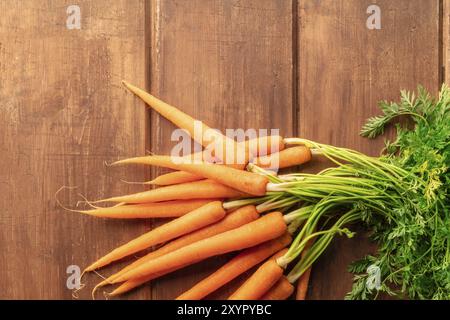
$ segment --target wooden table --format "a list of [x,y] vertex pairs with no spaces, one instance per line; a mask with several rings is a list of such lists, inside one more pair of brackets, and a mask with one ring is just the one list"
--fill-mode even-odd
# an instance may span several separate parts
[[[122,78],[138,85],[216,128],[279,128],[284,136],[298,136],[357,149],[376,156],[383,144],[382,138],[370,143],[357,135],[366,118],[379,113],[376,103],[381,99],[398,99],[400,88],[413,89],[420,83],[436,93],[444,78],[448,44],[448,1],[428,0],[151,0],[48,0],[1,0],[0,5],[0,148],[1,152],[0,169],[0,298],[39,299],[71,299],[71,292],[66,285],[68,265],[85,266],[106,252],[156,225],[157,221],[114,221],[98,219],[65,211],[55,202],[55,194],[61,186],[78,186],[77,190],[65,190],[58,195],[64,205],[73,206],[82,194],[91,199],[143,190],[142,186],[124,184],[120,179],[142,181],[158,174],[160,170],[149,171],[144,168],[107,168],[103,162],[131,156],[143,155],[148,151],[167,154],[171,147],[170,138],[173,126],[146,108],[144,104],[121,86]],[[308,299],[342,299],[351,286],[351,275],[345,271],[348,263],[373,250],[363,231],[355,239],[337,239],[314,267]],[[230,257],[219,257],[180,271],[153,282],[123,297],[129,299],[171,299],[214,270]],[[381,9],[381,29],[368,29],[365,22],[374,13],[366,10],[373,3]],[[88,287],[80,292],[80,298],[90,298],[90,287],[100,279],[96,274],[85,277]],[[73,28],[75,9],[66,10],[73,3],[80,8],[80,29]],[[224,298],[243,278],[213,296]],[[107,275],[124,263],[100,271]],[[317,169],[318,164],[310,164],[306,170]]]

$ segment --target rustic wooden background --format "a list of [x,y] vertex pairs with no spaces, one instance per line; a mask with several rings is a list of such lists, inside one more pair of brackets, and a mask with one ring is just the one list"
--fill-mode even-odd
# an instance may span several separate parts
[[[120,83],[123,78],[144,88],[216,128],[280,128],[283,135],[304,137],[377,154],[384,141],[369,142],[358,136],[359,129],[366,118],[377,113],[376,102],[381,99],[397,99],[400,88],[413,89],[420,83],[435,93],[445,78],[445,65],[449,65],[449,0],[102,0],[21,0],[0,0],[0,230],[0,299],[71,299],[71,291],[66,288],[67,266],[74,265],[85,266],[114,247],[142,233],[155,225],[155,221],[112,221],[92,218],[64,211],[55,203],[55,192],[62,186],[78,186],[77,190],[67,190],[60,194],[61,201],[69,206],[77,202],[77,191],[91,199],[142,190],[140,186],[125,185],[119,179],[142,180],[158,173],[141,168],[114,169],[105,167],[103,162],[130,156],[142,155],[149,150],[158,153],[168,152],[170,135],[173,126],[145,108],[144,104],[125,90]],[[374,249],[362,232],[354,239],[337,239],[313,269],[308,299],[342,299],[351,286],[351,275],[346,272],[347,263]],[[211,272],[229,257],[219,257],[180,271],[147,285],[123,297],[130,299],[171,299]],[[76,3],[81,9],[81,30],[66,29],[66,7]],[[381,30],[366,29],[367,7],[376,3],[381,9]],[[89,286],[79,294],[81,298],[89,298],[91,285],[100,280],[96,274],[86,277]],[[222,298],[239,283],[240,279],[213,297]],[[107,275],[120,266],[100,271]],[[318,164],[311,164],[306,170],[317,169]]]

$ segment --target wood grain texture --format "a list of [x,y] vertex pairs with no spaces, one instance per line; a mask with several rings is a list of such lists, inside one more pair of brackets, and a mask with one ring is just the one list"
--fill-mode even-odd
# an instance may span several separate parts
[[[383,145],[383,137],[373,142],[358,136],[359,130],[368,117],[379,113],[377,102],[382,99],[389,100],[398,99],[400,89],[414,90],[419,83],[436,93],[439,85],[439,1],[404,0],[396,1],[325,0],[321,1],[300,0],[298,8],[299,27],[298,46],[299,102],[298,129],[300,136],[325,143],[348,147],[373,155],[378,155]],[[351,287],[351,276],[346,270],[347,264],[374,249],[365,238],[364,233],[360,229],[360,235],[353,240],[341,239],[334,242],[326,253],[313,268],[309,297],[313,299],[342,299]],[[367,7],[373,3],[381,8],[381,29],[370,30],[366,27]],[[321,165],[312,164],[308,169],[313,171]]]
[[[217,1],[205,0],[184,1],[180,0],[156,0],[152,6],[152,39],[151,92],[171,104],[225,133],[224,129],[280,128],[282,134],[290,136],[293,128],[292,81],[292,40],[291,35],[292,25],[292,4],[290,0],[221,0]],[[216,269],[226,259],[219,258],[208,260],[200,265],[182,270],[155,282],[153,289],[153,298],[160,299],[173,298]],[[156,115],[152,115],[152,151],[156,153],[168,153],[174,144],[169,143],[174,126]],[[226,297],[232,289],[223,290],[216,298]]]
[[[441,74],[441,63],[446,66],[446,81],[450,83],[449,4],[447,0],[163,0],[81,0],[77,2],[81,9],[81,30],[67,30],[66,25],[66,7],[74,3],[67,0],[6,0],[0,2],[0,149],[0,299],[71,299],[71,291],[66,288],[66,267],[75,264],[82,268],[113,248],[150,229],[157,221],[109,221],[66,212],[56,204],[54,194],[63,185],[78,186],[78,190],[66,190],[58,196],[64,204],[73,206],[79,199],[77,191],[93,199],[139,191],[142,187],[122,184],[119,179],[143,181],[163,171],[139,167],[107,168],[102,162],[151,152],[168,153],[176,142],[169,142],[174,126],[147,109],[142,102],[124,89],[119,82],[123,79],[149,90],[157,96],[218,129],[279,128],[284,136],[297,135],[327,143],[350,147],[376,155],[382,145],[382,139],[370,142],[356,135],[366,118],[379,112],[375,103],[381,99],[397,99],[401,88],[414,89],[420,83],[437,92]],[[345,271],[349,262],[374,249],[367,241],[363,231],[354,240],[338,239],[314,266],[310,283],[309,299],[341,299],[350,288],[352,276]],[[121,297],[121,299],[171,299],[220,266],[229,256],[211,259],[162,278]],[[367,8],[372,3],[381,7],[381,30],[366,29]],[[226,298],[249,274],[241,277],[209,298]],[[100,278],[92,273],[83,280],[89,285],[80,294],[80,298],[90,298],[90,289]],[[125,264],[123,262],[100,271],[107,276]],[[327,164],[320,162],[307,166],[306,170],[313,171]],[[443,17],[441,35],[439,31],[439,17]]]
[[[145,150],[146,119],[143,104],[125,91],[120,84],[121,78],[130,78],[145,83],[145,58],[144,1],[108,0],[78,1],[81,11],[81,30],[67,30],[66,25],[66,8],[73,2],[64,0],[42,1],[0,1],[0,99],[1,103],[0,124],[1,150],[0,177],[0,253],[0,298],[17,299],[71,299],[71,292],[66,286],[66,268],[70,265],[78,265],[82,268],[111,249],[149,228],[148,223],[107,221],[64,211],[55,202],[55,193],[62,185],[79,186],[78,190],[67,191],[60,194],[60,201],[72,207],[80,198],[75,195],[79,192],[92,199],[138,190],[120,183],[119,178],[141,180],[146,173],[141,169],[132,169],[125,172],[106,168],[103,162],[135,154],[143,154]],[[89,286],[79,294],[81,298],[90,298],[90,286],[101,279],[97,276],[86,276]],[[141,292],[136,298],[150,297],[149,293]]]

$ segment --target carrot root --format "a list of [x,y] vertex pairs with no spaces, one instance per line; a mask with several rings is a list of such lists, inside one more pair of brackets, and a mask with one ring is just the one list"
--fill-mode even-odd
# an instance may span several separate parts
[[165,174],[161,175],[150,181],[146,182],[146,184],[150,184],[162,186],[172,185],[177,184],[191,182],[200,180],[204,179],[204,178],[188,172],[182,171],[174,171],[176,172],[172,172]]
[[267,258],[271,255],[285,247],[291,242],[292,238],[287,232],[285,234],[275,239],[263,243],[245,250],[240,253],[216,271],[206,278],[202,280],[190,289],[177,297],[177,300],[197,300],[202,299],[253,267]]
[[294,290],[294,286],[288,281],[286,277],[282,276],[274,286],[259,299],[262,300],[285,300],[291,296]]
[[266,156],[262,156],[254,159],[252,163],[262,168],[275,168],[280,169],[300,165],[307,162],[311,160],[311,153],[310,149],[304,146],[297,146],[295,147],[288,148],[276,153],[274,153]]
[[228,298],[228,300],[257,300],[267,292],[281,277],[283,273],[283,269],[273,260],[269,260],[260,267],[258,269],[249,279]]
[[88,210],[69,210],[72,211],[82,213],[84,214],[102,218],[127,219],[158,218],[164,218],[179,217],[188,213],[208,203],[219,200],[217,199],[195,199],[191,200],[178,200],[158,202],[153,203],[135,204],[107,207],[100,207],[96,209]]
[[[232,139],[212,129],[202,122],[197,120],[171,105],[157,98],[145,91],[125,81],[121,81],[125,86],[157,112],[180,128],[186,130],[190,135],[190,136],[204,147],[209,148],[210,144],[214,146],[215,155],[220,155],[220,158],[226,163],[238,163],[235,158],[228,162],[230,152],[238,156],[244,156],[242,168],[247,164],[249,158],[248,153],[244,146],[239,145]],[[201,132],[196,132],[199,128]]]
[[246,194],[211,180],[202,180],[193,182],[167,186],[142,192],[122,196],[118,196],[95,201],[94,203],[109,202],[125,202],[131,204],[177,200],[208,199],[218,198],[222,199],[244,197]]
[[188,161],[182,157],[176,157],[156,155],[141,157],[120,160],[114,163],[115,165],[120,164],[138,164],[155,165],[188,172],[192,174],[216,181],[222,184],[251,195],[261,196],[266,194],[266,186],[269,181],[267,177],[249,172],[240,170],[227,166],[212,164],[200,161],[196,162]]
[[223,218],[226,213],[220,201],[214,201],[203,206],[185,215],[171,221],[138,237],[115,249],[86,268],[85,271],[92,271],[109,264],[112,262],[120,259],[150,247],[173,239],[213,223]]
[[[312,267],[309,267],[300,277],[298,280],[297,285],[296,300],[305,300],[307,295],[309,281],[311,273]],[[313,244],[315,239],[311,239],[306,245],[305,249],[302,251],[301,255],[301,259],[303,259]]]
[[278,237],[285,233],[287,227],[284,221],[283,216],[280,212],[272,212],[252,222],[240,227],[194,243],[147,262],[117,278],[112,282],[122,282],[134,278],[144,277],[149,274],[160,272],[166,269],[177,267],[205,259],[214,256],[254,246],[258,244]]
[[[248,205],[249,206],[242,207],[230,213],[223,219],[215,223],[176,239],[156,250],[151,252],[127,266],[104,281],[98,284],[99,287],[107,284],[111,284],[113,280],[146,262],[174,251],[185,246],[221,233],[227,231],[234,229],[255,220],[259,217],[259,214],[254,206]],[[141,282],[135,281],[136,285],[137,286],[149,280],[145,279]]]

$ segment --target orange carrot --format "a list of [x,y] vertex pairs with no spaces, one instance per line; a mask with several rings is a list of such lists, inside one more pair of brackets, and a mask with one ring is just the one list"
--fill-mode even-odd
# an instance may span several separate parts
[[176,200],[203,199],[218,198],[236,198],[245,196],[245,194],[236,190],[211,180],[200,180],[202,181],[197,181],[168,186],[128,195],[113,197],[96,201],[93,203],[108,202],[142,203]]
[[274,286],[259,299],[262,300],[285,300],[292,295],[292,294],[294,290],[294,286],[289,282],[285,276],[282,276]]
[[154,245],[168,241],[213,223],[221,219],[225,216],[225,211],[222,206],[222,202],[218,201],[214,201],[203,206],[185,215],[171,221],[157,228],[152,230],[129,242],[115,249],[95,262],[85,269],[85,272],[94,270],[124,257],[140,251]]
[[[122,275],[145,262],[158,257],[200,240],[208,238],[226,231],[234,229],[255,220],[259,217],[259,213],[256,210],[255,206],[249,204],[248,206],[242,207],[230,213],[223,219],[215,223],[178,238],[158,249],[149,253],[143,257],[137,260],[111,276],[100,283],[97,287],[109,284],[114,279],[121,275]],[[137,287],[144,282],[135,281]],[[151,275],[151,276],[153,280],[153,275]]]
[[287,233],[280,237],[247,249],[240,253],[209,276],[198,283],[190,289],[182,294],[176,299],[181,300],[197,300],[202,299],[226,284],[230,282],[237,277],[254,266],[263,261],[271,255],[285,247],[292,241],[291,236]]
[[275,136],[261,136],[254,139],[250,139],[245,142],[247,146],[249,153],[254,156],[265,156],[270,154],[274,152],[279,152],[285,148],[284,140],[283,137],[274,135]]
[[243,283],[228,299],[231,300],[256,300],[263,296],[282,276],[284,270],[276,263],[276,259],[280,257],[286,253],[288,249],[283,249],[277,253],[258,268],[252,276]]
[[[248,153],[244,146],[238,144],[233,140],[212,129],[202,122],[199,121],[188,115],[175,107],[168,104],[139,88],[124,81],[123,83],[126,87],[150,106],[154,110],[180,128],[186,130],[192,138],[206,148],[211,144],[214,143],[214,149],[216,156],[219,152],[221,156],[220,158],[226,163],[237,163],[235,158],[230,161],[224,161],[227,159],[227,155],[232,151],[235,155],[243,156],[242,167],[244,167],[248,161]],[[223,148],[217,152],[217,147]]]
[[[282,136],[264,136],[246,141],[245,142],[251,154],[263,156],[264,155],[271,154],[272,146],[276,152],[278,152],[284,149],[284,144]],[[151,184],[163,186],[195,181],[204,179],[203,177],[188,172],[182,171],[177,171],[163,174],[152,180],[144,183],[145,184]],[[203,155],[202,157],[203,161],[209,162]],[[280,159],[280,163],[282,163],[284,159]],[[190,158],[195,159],[195,155]],[[283,153],[279,156],[283,157]],[[264,161],[271,161],[269,159]],[[263,162],[264,160],[258,162]],[[293,147],[292,149],[297,147]]]
[[196,242],[157,258],[146,262],[121,276],[115,279],[113,282],[122,282],[130,279],[142,277],[179,266],[206,259],[210,257],[254,246],[282,235],[287,229],[282,213],[278,212],[272,212],[252,222],[246,224],[240,227]]
[[183,171],[174,171],[176,172],[172,172],[164,174],[163,174],[154,179],[150,181],[145,183],[146,184],[150,184],[162,186],[172,185],[177,184],[196,181],[204,179],[203,177],[195,175],[191,173]]
[[264,168],[275,166],[281,169],[298,165],[308,162],[311,158],[311,153],[308,147],[302,146],[298,146],[294,147],[288,148],[276,153],[266,156],[255,158],[252,162],[258,166]]
[[97,217],[106,218],[135,219],[136,218],[160,218],[179,217],[200,207],[210,202],[219,200],[217,199],[193,199],[191,200],[179,200],[151,203],[147,203],[131,205],[125,205],[108,207],[104,207],[88,210],[70,210]]
[[[131,264],[115,274],[106,279],[96,286],[95,290],[99,287],[110,283],[119,276],[124,274],[130,270],[145,262],[158,257],[195,242],[238,227],[257,219],[259,215],[254,206],[250,205],[238,209],[230,213],[222,220],[214,224],[177,239],[171,242],[165,246],[157,250],[152,252]],[[184,267],[182,266],[153,274],[140,278],[128,280],[111,293],[112,294],[117,295],[128,291],[143,284],[144,283]]]
[[298,280],[297,287],[296,300],[305,300],[307,294],[309,281],[311,273],[311,267],[310,267],[302,274]]
[[[298,280],[297,285],[296,300],[305,300],[307,294],[309,281],[311,273],[311,267],[309,267],[300,277]],[[306,254],[315,241],[311,240],[306,244],[306,245],[304,250],[302,251],[301,255],[301,259],[303,259]]]
[[111,292],[106,295],[110,296],[117,296],[121,294],[125,293],[133,289],[142,284],[165,275],[171,273],[184,267],[188,265],[184,265],[182,266],[181,266],[166,270],[153,274],[151,274],[145,277],[136,279],[132,279],[125,282],[119,286]]
[[246,171],[242,171],[237,169],[221,165],[211,164],[204,162],[197,162],[193,163],[184,161],[182,157],[173,157],[167,156],[154,155],[150,156],[140,157],[121,160],[112,164],[127,164],[132,163],[161,166],[177,170],[181,170],[216,181],[232,188],[249,194],[258,196],[265,195],[268,181],[267,177]]

